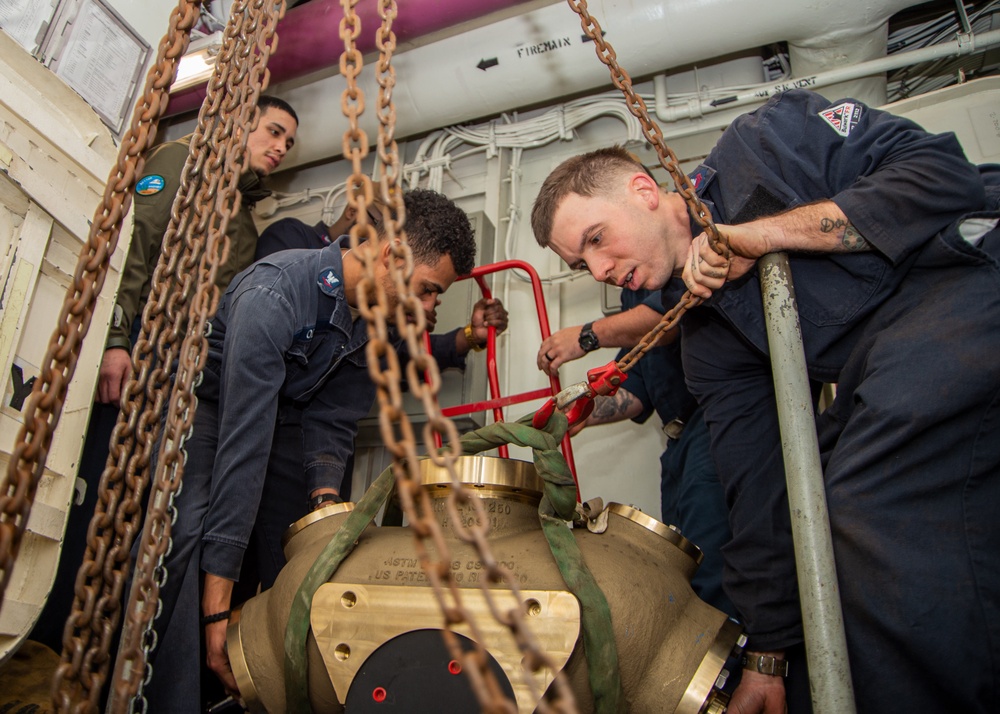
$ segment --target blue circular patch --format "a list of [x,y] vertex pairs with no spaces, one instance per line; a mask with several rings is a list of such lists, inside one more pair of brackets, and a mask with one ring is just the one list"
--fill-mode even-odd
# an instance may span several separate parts
[[165,186],[165,179],[159,175],[147,175],[140,179],[136,187],[136,192],[141,195],[147,196],[156,194],[163,190]]

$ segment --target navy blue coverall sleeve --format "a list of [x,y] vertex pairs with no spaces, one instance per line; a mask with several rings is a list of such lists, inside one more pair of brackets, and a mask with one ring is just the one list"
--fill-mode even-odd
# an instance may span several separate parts
[[[748,151],[759,157],[774,174],[776,183],[788,185],[807,202],[830,199],[842,209],[857,230],[884,255],[896,263],[958,217],[982,206],[986,196],[976,167],[968,161],[953,133],[931,134],[909,120],[847,100],[861,111],[855,125],[845,117],[846,136],[834,129],[821,113],[830,110],[830,103],[818,94],[794,91],[783,94],[755,112],[739,117],[725,134],[713,152]],[[729,148],[737,142],[746,146]]]
[[368,374],[367,368],[344,358],[334,374],[312,398],[303,411],[301,419],[303,443],[303,467],[306,479],[307,493],[302,495],[305,500],[314,489],[324,487],[341,488],[347,460],[354,451],[354,439],[357,433],[359,421],[367,415],[374,401],[375,387]]
[[282,295],[264,286],[253,285],[233,298],[222,358],[222,383],[220,393],[219,435],[212,480],[210,503],[203,530],[202,570],[230,580],[237,580],[260,500],[271,446],[279,395],[285,376],[285,353],[293,341],[294,316],[292,307]]

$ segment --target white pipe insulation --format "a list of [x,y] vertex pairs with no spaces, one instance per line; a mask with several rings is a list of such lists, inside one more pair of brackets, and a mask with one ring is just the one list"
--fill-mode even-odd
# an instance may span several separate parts
[[[662,75],[654,78],[656,97],[655,112],[658,119],[669,122],[701,117],[705,114],[758,102],[778,93],[800,87],[814,89],[879,74],[906,66],[951,56],[960,56],[1000,45],[1000,30],[991,30],[977,35],[971,34],[962,35],[954,41],[891,55],[814,74],[761,85],[728,96],[692,100],[683,104],[668,105],[666,94],[666,79]],[[701,132],[705,127],[695,127]]]
[[[393,96],[397,115],[396,138],[404,138],[439,128],[540,104],[550,104],[565,96],[611,87],[610,74],[583,33],[578,15],[565,3],[557,3],[397,54],[393,61],[397,82]],[[649,77],[668,69],[782,41],[806,46],[815,37],[849,37],[873,32],[898,12],[920,0],[843,0],[837,3],[798,0],[590,0],[589,11],[599,21],[622,66],[633,77]],[[287,167],[327,160],[341,155],[345,122],[340,106],[345,80],[332,70],[275,86],[274,92],[291,102],[301,117],[302,132]],[[369,100],[361,124],[372,144],[378,130],[373,109],[377,88],[370,56],[358,83]],[[339,42],[338,38],[324,37],[317,42]]]

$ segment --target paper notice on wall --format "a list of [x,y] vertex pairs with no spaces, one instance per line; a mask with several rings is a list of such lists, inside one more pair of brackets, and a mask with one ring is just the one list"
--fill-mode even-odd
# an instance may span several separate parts
[[56,73],[78,92],[99,114],[116,124],[132,91],[131,78],[135,75],[138,63],[142,62],[144,47],[123,30],[114,18],[94,3],[86,3],[72,25],[71,36],[55,67]]
[[36,52],[48,26],[52,20],[57,0],[0,0],[0,27],[27,50],[32,53]]

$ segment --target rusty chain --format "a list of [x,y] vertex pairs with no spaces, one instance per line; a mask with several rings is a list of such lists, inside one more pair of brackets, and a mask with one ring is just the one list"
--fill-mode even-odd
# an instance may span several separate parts
[[[197,19],[200,0],[182,0],[171,15],[168,33],[159,47],[157,62],[148,75],[145,90],[134,111],[130,127],[123,140],[115,166],[108,180],[102,202],[96,212],[87,241],[84,245],[44,360],[41,374],[25,413],[25,417],[0,491],[0,603],[5,591],[29,513],[38,479],[43,470],[53,432],[58,422],[68,385],[73,376],[82,340],[88,332],[95,302],[106,277],[109,260],[116,247],[123,219],[129,208],[136,179],[142,170],[145,152],[154,144],[158,123],[166,106],[166,91],[173,77],[177,61],[187,47],[189,30]],[[85,595],[90,614],[96,599],[93,590]],[[72,657],[79,669],[83,654]]]
[[121,703],[138,694],[146,672],[149,651],[156,645],[151,635],[161,585],[163,558],[169,547],[174,497],[181,487],[184,464],[184,444],[191,432],[196,406],[194,392],[207,357],[206,325],[216,310],[220,296],[216,276],[219,266],[227,260],[229,248],[228,222],[239,210],[240,198],[237,186],[242,172],[248,136],[259,115],[256,104],[267,81],[266,63],[277,44],[274,28],[285,10],[284,0],[242,0],[233,4],[214,75],[209,82],[205,113],[218,113],[202,166],[202,179],[191,208],[195,215],[183,241],[190,251],[181,262],[184,278],[181,295],[194,294],[187,311],[187,324],[166,422],[167,426],[157,458],[155,478],[150,498],[128,606],[128,625],[124,631],[114,679],[115,695]]
[[[716,227],[709,212],[699,198],[688,176],[681,170],[676,155],[665,142],[659,126],[650,118],[644,100],[634,92],[629,74],[618,64],[616,52],[605,40],[600,24],[589,12],[586,0],[566,0],[572,8],[580,17],[583,31],[594,43],[597,56],[609,69],[613,84],[624,93],[629,111],[640,121],[644,135],[656,150],[661,164],[672,177],[676,190],[683,198],[693,219],[705,232],[714,251],[721,256],[729,256],[729,246]],[[701,299],[686,291],[676,305],[663,315],[660,322],[649,331],[616,365],[624,372],[628,372],[641,357],[653,347],[664,332],[676,326],[685,312],[701,303]]]
[[[185,315],[200,261],[203,277],[215,291],[207,301],[200,292],[193,307],[195,331],[199,320],[217,302],[213,265],[224,259],[228,244],[223,238],[220,257],[217,233],[224,233],[229,216],[238,209],[232,173],[238,177],[252,111],[260,89],[255,87],[250,105],[246,90],[239,91],[234,77],[220,79],[217,71],[202,110],[174,204],[142,320],[142,331],[133,352],[132,374],[123,394],[123,409],[113,435],[109,459],[99,487],[99,502],[89,528],[87,552],[77,577],[76,597],[64,636],[64,652],[53,682],[54,704],[59,711],[95,711],[108,668],[111,639],[118,623],[120,606],[131,547],[141,514],[140,498],[148,479],[151,451],[157,441],[164,400],[180,338],[185,332]],[[171,25],[147,82],[147,97],[154,86],[162,95],[146,105],[165,107],[165,91],[174,75],[176,60],[186,48],[188,33],[202,3],[182,1],[171,17]],[[234,121],[230,115],[224,124],[218,124],[222,100],[228,100],[222,114],[231,113],[240,100],[239,135],[243,145],[229,152],[225,142],[233,135]],[[218,177],[202,181],[202,174],[219,169],[218,151],[225,152],[227,196],[217,189]],[[117,690],[132,685],[143,669],[144,657],[137,663],[130,658],[130,675],[116,678]],[[231,53],[237,39],[257,29],[249,24],[228,31],[224,53]],[[214,214],[223,211],[219,230],[209,238],[208,258],[199,258]],[[269,51],[264,38],[254,47],[240,41],[242,55],[254,57]],[[157,548],[167,548],[170,528],[165,528]],[[133,614],[134,631],[144,635],[142,619]],[[156,601],[139,603],[151,619]],[[167,445],[161,463],[176,462]],[[207,163],[205,158],[208,146],[219,147]],[[197,223],[190,222],[191,205],[195,206]],[[150,502],[165,500],[154,491]],[[266,18],[274,16],[274,8],[268,5]],[[183,394],[175,399],[190,405]],[[246,71],[237,79],[246,84]],[[237,13],[242,24],[245,8]],[[188,414],[183,431],[190,429]],[[142,449],[133,453],[136,440]],[[181,359],[182,374],[187,360]],[[164,312],[169,322],[164,328]]]
[[[526,625],[519,588],[511,573],[493,556],[487,540],[489,525],[481,503],[463,488],[453,465],[461,450],[455,425],[441,414],[437,399],[441,379],[435,359],[427,353],[422,337],[426,326],[422,305],[409,286],[414,261],[404,233],[405,216],[403,198],[398,187],[399,163],[394,134],[395,112],[391,97],[396,78],[390,62],[396,41],[391,26],[396,14],[395,0],[379,0],[382,25],[378,33],[379,134],[377,143],[381,172],[379,184],[385,238],[391,245],[390,273],[399,301],[391,307],[384,287],[374,278],[380,239],[367,219],[367,207],[373,203],[372,181],[362,170],[362,161],[368,153],[368,140],[357,120],[364,107],[364,97],[356,82],[363,62],[354,42],[362,30],[355,9],[358,0],[341,0],[345,11],[339,30],[345,46],[340,66],[348,84],[342,96],[342,108],[351,123],[343,138],[344,155],[352,161],[353,173],[348,182],[348,201],[360,218],[350,232],[352,250],[364,264],[365,274],[358,287],[358,306],[368,324],[369,338],[366,349],[369,372],[378,389],[381,436],[391,454],[401,504],[415,536],[418,558],[433,588],[444,617],[445,640],[453,657],[462,662],[483,712],[516,712],[515,704],[507,700],[489,667],[482,637],[471,612],[463,603],[460,589],[451,575],[450,553],[428,495],[421,485],[413,426],[403,406],[399,360],[389,337],[390,314],[404,335],[411,358],[406,370],[411,393],[420,399],[428,418],[423,435],[425,444],[434,444],[434,434],[441,434],[448,447],[440,453],[431,450],[430,457],[437,466],[448,469],[453,487],[446,506],[457,537],[474,545],[488,573],[481,586],[492,615],[510,630],[524,656],[525,680],[539,702],[538,712],[575,712],[575,703],[564,676],[546,655]],[[536,672],[546,667],[554,674],[553,703],[545,702],[528,672]],[[516,605],[504,611],[487,584],[507,584]],[[464,653],[451,627],[464,623],[470,628],[475,649]],[[475,514],[475,525],[463,527],[459,507],[470,506]],[[359,247],[364,238],[367,250]],[[388,367],[382,371],[381,359]]]
[[138,104],[108,180],[102,201],[95,213],[87,240],[82,249],[37,380],[25,410],[23,424],[18,433],[11,459],[0,483],[0,605],[3,599],[29,515],[38,481],[43,471],[55,427],[58,423],[69,383],[73,377],[82,341],[89,329],[95,303],[105,280],[110,258],[116,247],[123,219],[131,204],[131,191],[142,168],[143,156],[155,140],[157,125],[165,107],[165,89],[169,84],[177,59],[187,46],[187,32],[196,18],[200,0],[181,3],[171,16],[169,43],[165,41],[159,49],[159,64],[147,79],[146,91]]

